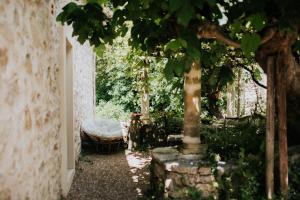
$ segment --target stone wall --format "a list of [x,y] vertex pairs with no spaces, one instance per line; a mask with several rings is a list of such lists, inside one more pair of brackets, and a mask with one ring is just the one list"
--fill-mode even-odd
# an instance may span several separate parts
[[[0,126],[0,200],[13,199],[21,200],[26,199],[59,199],[61,194],[61,162],[62,158],[60,137],[62,124],[61,119],[61,73],[63,66],[63,53],[64,49],[63,42],[65,38],[63,28],[55,19],[62,2],[55,0],[0,0],[0,7]],[[93,84],[94,72],[94,57],[88,45],[81,47],[73,40],[74,56],[74,97],[75,137],[76,143],[75,148],[79,153],[79,125],[84,118],[93,116],[94,94]]]

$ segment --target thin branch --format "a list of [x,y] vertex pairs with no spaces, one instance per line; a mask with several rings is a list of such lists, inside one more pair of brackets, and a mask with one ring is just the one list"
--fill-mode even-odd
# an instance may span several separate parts
[[274,36],[276,32],[274,28],[269,28],[265,35],[262,37],[261,41],[260,45],[261,43],[261,45],[266,43],[271,40],[273,36]]
[[243,65],[238,65],[250,73],[252,79],[256,84],[265,89],[267,89],[267,86],[264,85],[258,81],[255,77],[254,72],[250,69]]

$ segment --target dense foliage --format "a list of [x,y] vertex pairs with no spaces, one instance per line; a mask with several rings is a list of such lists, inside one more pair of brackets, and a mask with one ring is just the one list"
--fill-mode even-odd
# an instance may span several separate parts
[[[174,74],[174,77],[169,77],[166,66],[169,59],[146,56],[144,51],[131,49],[128,45],[129,34],[124,37],[120,37],[114,40],[113,45],[106,45],[105,51],[101,48],[96,49],[97,54],[96,87],[96,95],[97,101],[110,101],[114,104],[122,106],[126,112],[140,112],[140,106],[141,89],[145,84],[140,75],[145,67],[148,71],[147,85],[150,96],[150,111],[152,116],[165,115],[176,117],[183,117],[183,97],[182,93],[183,85],[183,77],[178,74]],[[214,63],[211,61],[205,61],[206,68],[202,72],[202,88],[201,92],[202,98],[202,117],[203,121],[209,121],[215,117],[220,118],[226,106],[226,95],[221,95],[226,93],[228,83],[232,83],[233,80],[237,78],[234,65],[229,63],[231,61],[221,53],[215,56]],[[216,42],[210,46],[206,45],[207,49],[221,47]],[[260,80],[260,73],[256,73],[256,79]],[[245,76],[242,80],[247,80],[252,77]]]
[[[216,126],[207,126],[203,127],[201,132],[202,138],[208,145],[209,154],[213,162],[218,161],[225,161],[228,167],[226,172],[220,178],[215,167],[216,176],[218,181],[220,194],[220,199],[225,200],[233,199],[248,200],[265,199],[264,195],[265,187],[265,150],[265,118],[259,115],[255,115],[250,117],[246,117],[238,120],[229,120]],[[299,188],[300,186],[299,162],[300,164],[299,153],[299,148],[289,155],[295,158],[289,161],[289,178],[290,182],[289,191],[289,199],[298,199],[300,194]],[[276,173],[275,179],[279,179],[279,173]],[[276,166],[278,162],[278,154],[276,157]],[[277,200],[281,195],[277,193]],[[278,168],[276,167],[275,171],[278,172]],[[278,191],[279,185],[276,185]]]
[[[158,59],[154,57],[146,57],[142,51],[133,50],[127,45],[128,37],[115,39],[113,45],[106,45],[106,50],[102,52],[98,49],[97,63],[96,88],[96,93],[97,101],[110,101],[114,104],[121,105],[126,112],[140,112],[141,93],[141,89],[146,83],[150,96],[150,112],[155,115],[155,113],[173,113],[174,116],[182,117],[183,111],[182,87],[183,83],[181,76],[168,81],[164,75],[164,67],[166,63],[166,59]],[[148,72],[148,77],[147,82],[141,78],[141,74],[144,68],[147,68]]]

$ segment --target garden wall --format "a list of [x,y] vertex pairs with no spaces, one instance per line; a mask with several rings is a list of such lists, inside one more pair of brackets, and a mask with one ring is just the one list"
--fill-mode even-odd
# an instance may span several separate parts
[[[62,70],[64,66],[64,56],[66,35],[70,34],[70,30],[66,30],[54,20],[63,2],[55,0],[0,0],[0,7],[0,127],[0,200],[13,199],[21,200],[26,199],[60,199],[61,193],[61,167],[62,159],[61,144],[62,110],[64,106],[62,102]],[[82,47],[68,36],[73,47],[74,89],[74,124],[75,144],[76,156],[80,150],[79,125],[84,118],[92,117],[94,112],[94,56],[88,44]]]

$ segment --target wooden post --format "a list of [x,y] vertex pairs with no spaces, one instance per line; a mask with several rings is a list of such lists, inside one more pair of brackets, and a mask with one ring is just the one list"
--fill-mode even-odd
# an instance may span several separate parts
[[274,143],[275,123],[274,119],[275,115],[275,107],[274,74],[274,62],[273,58],[268,58],[267,62],[267,109],[266,136],[266,183],[266,191],[267,199],[273,199],[274,189]]
[[279,160],[280,182],[280,188],[281,194],[284,199],[287,199],[288,191],[288,162],[287,141],[287,137],[286,114],[286,94],[287,74],[286,69],[287,69],[283,62],[284,56],[280,55],[279,55],[277,59],[276,67],[277,81],[276,87],[277,95],[277,99],[278,119],[278,123],[279,145]]

